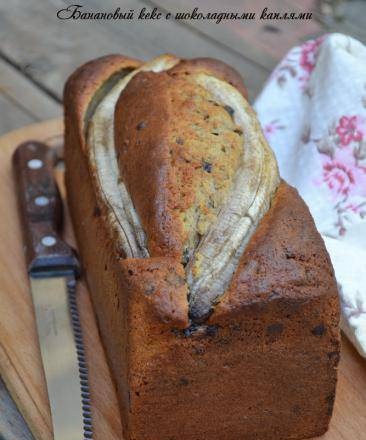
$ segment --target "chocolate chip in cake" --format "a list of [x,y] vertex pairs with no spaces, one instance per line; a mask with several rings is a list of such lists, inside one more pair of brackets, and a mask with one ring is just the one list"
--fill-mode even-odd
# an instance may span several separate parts
[[338,351],[328,352],[328,358],[331,363],[335,365],[337,365],[339,361],[340,355]]
[[322,324],[320,324],[312,329],[312,334],[316,336],[323,336],[325,334],[326,330],[325,326]]
[[203,355],[205,353],[205,349],[202,347],[193,347],[194,354],[199,355]]
[[267,326],[266,330],[266,334],[269,336],[279,336],[283,331],[283,325],[280,323],[277,323]]
[[239,129],[235,129],[234,132],[239,135],[243,135],[243,131]]
[[187,248],[185,248],[183,252],[182,261],[183,266],[186,266],[189,260],[189,249]]
[[183,145],[184,143],[184,139],[180,137],[179,136],[176,140],[176,143],[180,145]]
[[179,384],[182,386],[188,386],[189,384],[189,380],[184,377],[182,377],[181,379],[180,377]]
[[142,121],[137,125],[136,129],[137,127],[137,130],[140,130],[146,127],[146,123],[143,121]]
[[210,208],[215,208],[215,203],[214,199],[210,196],[208,201],[207,206]]
[[295,259],[296,256],[294,252],[288,249],[285,249],[285,253],[286,259]]
[[212,171],[212,164],[206,161],[203,161],[203,165],[202,166],[203,170],[209,173],[213,172]]
[[225,105],[223,108],[228,112],[231,117],[233,117],[233,116],[235,112],[233,108],[228,105]]
[[99,207],[97,206],[95,206],[93,212],[93,216],[95,217],[99,217],[101,215],[101,211]]

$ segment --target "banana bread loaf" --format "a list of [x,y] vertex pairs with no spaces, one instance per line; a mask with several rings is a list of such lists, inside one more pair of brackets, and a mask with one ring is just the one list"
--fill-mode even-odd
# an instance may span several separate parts
[[212,59],[181,60],[167,54],[145,64],[116,54],[88,62],[68,79],[64,92],[66,181],[72,219],[101,334],[118,392],[125,437],[130,440],[174,440],[300,439],[321,435],[328,427],[334,401],[339,350],[339,311],[336,282],[329,258],[309,212],[296,191],[280,179],[275,159],[263,136],[253,111],[246,100],[246,90],[239,75],[227,65]]

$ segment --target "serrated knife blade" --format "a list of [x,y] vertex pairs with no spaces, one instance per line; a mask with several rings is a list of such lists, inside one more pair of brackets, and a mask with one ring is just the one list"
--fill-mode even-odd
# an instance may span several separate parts
[[60,237],[59,233],[62,222],[62,202],[53,175],[54,158],[50,149],[44,144],[34,141],[21,144],[15,151],[13,161],[25,247],[25,251],[42,361],[50,404],[54,436],[54,440],[80,440],[93,438],[88,373],[83,345],[82,334],[76,299],[76,278],[79,273],[79,265],[74,251]]

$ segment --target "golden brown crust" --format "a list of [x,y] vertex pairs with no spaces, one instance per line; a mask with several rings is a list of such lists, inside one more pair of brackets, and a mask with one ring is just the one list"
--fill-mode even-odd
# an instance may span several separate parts
[[185,280],[185,274],[182,266],[175,259],[164,257],[159,258],[133,259],[125,259],[120,261],[120,266],[122,275],[128,290],[134,292],[135,298],[144,306],[144,313],[149,314],[151,322],[155,322],[160,326],[171,328],[179,328],[183,329],[189,326],[188,314],[187,287]]
[[[115,112],[115,143],[119,158],[119,162],[124,172],[123,178],[127,185],[132,199],[148,239],[150,256],[180,256],[180,239],[182,231],[176,229],[176,223],[168,207],[169,181],[171,181],[169,166],[169,159],[168,126],[163,122],[168,119],[170,106],[166,99],[165,90],[171,77],[165,72],[159,73],[143,72],[136,75],[130,82],[119,98]],[[157,110],[150,113],[151,107]],[[137,93],[139,98],[135,99]]]
[[[77,149],[83,152],[85,148],[84,118],[88,107],[94,96],[111,75],[126,68],[131,69],[139,66],[141,62],[119,55],[109,55],[89,62],[77,69],[67,82],[65,89],[65,107],[66,123],[69,128],[65,134],[66,160],[70,165],[67,171],[81,165],[78,151],[70,151],[70,145],[77,145]],[[166,322],[178,328],[185,328],[188,324],[188,310],[186,285],[177,286],[177,280],[183,277],[183,269],[177,262],[173,263],[169,258],[160,258],[162,259],[123,260],[129,264],[121,264],[121,268],[131,265],[146,273],[146,284],[153,285],[153,281],[149,279],[149,273],[154,273],[156,285],[161,285],[163,279],[165,283],[165,289],[156,289],[158,293],[151,297],[144,292],[150,288],[143,289],[141,284],[141,298],[148,306],[152,315],[156,314],[156,319],[160,322]],[[97,230],[105,229],[105,239],[112,243],[116,242],[115,231],[111,231],[108,227],[108,211],[104,201],[100,198],[101,194],[96,191],[93,212],[99,224]],[[87,181],[90,181],[89,188],[85,188],[83,198],[92,196],[85,194],[95,188],[94,176],[95,172],[86,161],[89,177],[85,169],[82,173]],[[118,263],[120,257],[119,250],[112,246],[108,250]],[[85,218],[89,217],[86,212]],[[124,270],[125,274],[130,272]]]
[[[280,296],[290,301],[294,297],[308,299],[313,296],[322,295],[337,298],[337,286],[331,262],[323,241],[315,226],[313,219],[307,207],[296,190],[284,182],[282,182],[274,198],[270,209],[262,220],[250,241],[242,257],[238,268],[226,293],[217,306],[211,320],[217,322],[234,313],[240,313],[241,308],[254,300],[263,302],[270,301],[273,297]],[[339,318],[339,311],[336,307],[333,324],[336,329]]]
[[114,74],[125,69],[134,69],[140,66],[141,62],[135,59],[116,54],[111,54],[95,59],[84,64],[77,69],[68,79],[65,85],[63,98],[65,109],[65,124],[75,124],[77,128],[80,144],[84,151],[85,146],[84,125],[84,120],[89,104],[99,88]]
[[215,59],[203,57],[204,58],[200,58],[183,60],[178,64],[168,71],[172,74],[181,73],[205,73],[216,77],[229,83],[239,90],[246,99],[248,98],[248,93],[242,77],[235,69],[223,62]]
[[[182,266],[174,259],[166,256],[161,247],[161,257],[144,259],[122,259],[115,246],[115,238],[109,226],[104,205],[93,188],[93,172],[84,153],[82,126],[87,106],[95,92],[113,70],[107,58],[104,65],[99,59],[94,68],[82,69],[68,83],[65,93],[66,119],[65,154],[67,191],[78,245],[98,320],[100,330],[118,391],[125,437],[129,440],[191,440],[216,438],[220,432],[220,439],[257,438],[264,440],[279,438],[300,439],[320,435],[327,429],[333,406],[339,350],[339,306],[333,270],[324,246],[308,210],[296,191],[283,182],[280,186],[271,207],[250,241],[227,292],[211,317],[208,325],[188,327],[188,310]],[[142,104],[127,115],[132,137],[137,135],[132,129],[146,114]],[[136,161],[134,173],[141,179],[156,179],[156,185],[164,183],[164,169],[152,177],[145,177],[147,170],[138,168]],[[162,165],[148,148],[140,144],[146,154],[145,165],[151,159],[156,166]],[[168,110],[163,109],[154,116],[157,127]],[[142,83],[147,74],[137,75],[134,87]],[[124,64],[121,56],[114,59],[116,70]],[[170,242],[164,246],[174,248],[174,230]],[[164,91],[155,90],[158,101]],[[117,107],[117,122],[122,115]],[[154,139],[137,138],[149,143]],[[158,129],[154,142],[161,137]],[[162,205],[157,204],[156,211],[162,210]]]

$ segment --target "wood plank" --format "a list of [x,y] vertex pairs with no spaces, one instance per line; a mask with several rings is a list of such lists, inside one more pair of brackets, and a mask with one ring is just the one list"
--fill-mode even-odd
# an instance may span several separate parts
[[152,3],[172,12],[192,11],[195,7],[199,6],[199,10],[205,13],[225,11],[230,12],[256,12],[256,20],[223,20],[219,25],[211,21],[197,20],[190,20],[185,23],[220,42],[240,54],[244,55],[270,71],[288,51],[292,47],[307,39],[323,33],[323,26],[315,20],[303,21],[287,20],[289,21],[259,20],[261,13],[267,6],[268,11],[283,13],[288,12],[308,12],[314,9],[315,1],[309,0],[301,7],[288,0],[274,0],[270,2],[266,0],[246,1],[228,0],[224,3],[220,0],[212,0],[208,2],[198,4],[195,0],[151,0]]
[[37,120],[43,120],[61,116],[61,103],[50,97],[31,82],[21,73],[8,63],[5,61],[0,59],[0,91],[10,98]]
[[[338,17],[333,17],[329,15],[328,16],[321,13],[318,8],[315,12],[315,18],[321,23],[322,23],[326,32],[334,32],[343,33],[351,36],[366,44],[366,28],[365,24],[366,6],[366,2],[363,0],[354,0],[348,1],[339,2],[339,7],[336,12],[341,15]],[[302,0],[295,0],[300,1]]]
[[2,380],[0,378],[0,436],[1,440],[35,440],[28,428],[23,418],[19,412],[8,392]]
[[35,123],[36,119],[23,109],[18,107],[14,102],[10,100],[0,91],[0,135],[9,131],[31,123]]
[[[182,23],[172,20],[160,20],[155,22],[149,21],[140,21],[135,19],[133,22],[123,22],[123,28],[124,32],[129,34],[129,38],[139,36],[140,41],[146,42],[151,40],[153,48],[149,50],[148,56],[144,55],[140,58],[145,59],[164,53],[173,53],[181,57],[191,58],[196,57],[210,57],[219,59],[234,67],[245,78],[245,82],[249,92],[249,99],[252,101],[259,92],[269,73],[267,69],[259,65],[246,56],[239,54],[215,40],[207,39],[207,37]],[[91,10],[97,10],[112,11],[121,5],[120,0],[104,0],[102,7],[98,0],[89,0],[88,5]],[[123,0],[122,5],[125,10],[134,9],[136,13],[143,7],[152,10],[155,5],[147,0],[137,1]],[[121,32],[121,24],[117,22],[112,22],[107,25],[112,32]],[[124,34],[121,38],[125,38]]]
[[[210,2],[198,3],[194,0],[148,0],[150,4],[158,6],[163,9],[173,12],[191,11],[199,5],[199,10],[205,13],[209,12],[232,11],[256,12],[256,20],[234,21],[223,21],[219,24],[201,20],[197,21],[191,20],[184,22],[188,25],[240,54],[244,55],[267,69],[272,70],[281,58],[287,53],[290,48],[299,44],[306,40],[328,32],[341,32],[357,38],[366,44],[366,28],[364,24],[366,12],[366,1],[343,2],[343,20],[329,20],[321,14],[318,0],[273,0],[269,2],[265,0],[248,1],[226,0],[224,4],[221,0],[210,0]],[[266,7],[272,12],[313,12],[313,19],[309,21],[299,21],[293,20],[285,21],[263,20],[259,19],[261,13]]]
[[[171,52],[184,57],[209,56],[221,59],[236,67],[246,78],[251,98],[256,95],[268,75],[267,70],[238,54],[173,21],[142,21],[134,20],[133,22],[85,20],[74,21],[57,19],[56,11],[66,6],[62,0],[13,0],[9,3],[0,3],[0,51],[28,75],[56,96],[61,97],[64,82],[69,74],[80,64],[92,58],[109,53],[121,53],[143,59],[147,59],[162,53]],[[113,10],[118,6],[124,9],[134,8],[138,10],[147,4],[133,0],[107,0],[102,3],[93,0],[88,2],[87,10]]]
[[[52,440],[51,419],[44,377],[42,368],[31,300],[23,253],[23,248],[15,198],[13,177],[11,171],[11,153],[20,142],[30,138],[43,140],[48,139],[57,145],[62,129],[62,122],[57,120],[42,124],[38,124],[11,133],[0,138],[0,178],[2,193],[0,200],[0,209],[2,213],[2,219],[0,227],[0,240],[2,244],[0,251],[1,270],[0,275],[0,373],[13,398],[37,440]],[[116,395],[100,340],[89,295],[84,285],[81,281],[78,285],[77,297],[80,313],[90,377],[92,409],[94,424],[94,439],[122,440],[122,433]],[[72,233],[66,209],[66,237],[72,243]],[[60,186],[64,182],[61,170],[58,174]]]
[[[338,378],[337,393],[334,410],[334,417],[331,423],[331,428],[329,432],[320,439],[325,440],[333,440],[332,434],[338,439],[347,440],[360,440],[364,439],[366,422],[366,395],[364,386],[360,387],[358,381],[361,377],[366,379],[366,362],[356,351],[344,336],[342,339],[342,351]],[[353,424],[348,423],[351,416],[353,419]],[[342,391],[347,390],[347,392]]]
[[[0,371],[37,439],[51,440],[50,427],[50,418],[40,360],[39,350],[35,333],[35,328],[22,252],[22,247],[14,197],[14,190],[10,170],[10,162],[11,152],[18,143],[28,138],[49,139],[55,144],[59,144],[62,127],[60,121],[53,121],[24,128],[0,138],[0,182],[2,189],[2,197],[0,201],[0,209],[3,214],[0,230],[0,259],[3,270],[0,274]],[[339,378],[334,413],[328,433],[321,439],[325,440],[364,440],[366,425],[366,363],[356,352],[349,342],[343,340],[342,354],[339,369]],[[78,293],[83,327],[85,329],[87,354],[92,384],[92,394],[93,414],[96,424],[95,440],[104,439],[122,439],[117,411],[117,402],[107,368],[94,319],[90,299],[85,287],[81,285]],[[72,236],[68,222],[68,237]]]
[[13,67],[3,60],[0,59],[0,133],[4,133],[28,124],[53,117],[60,116],[62,111],[61,105],[48,96],[21,74]]

